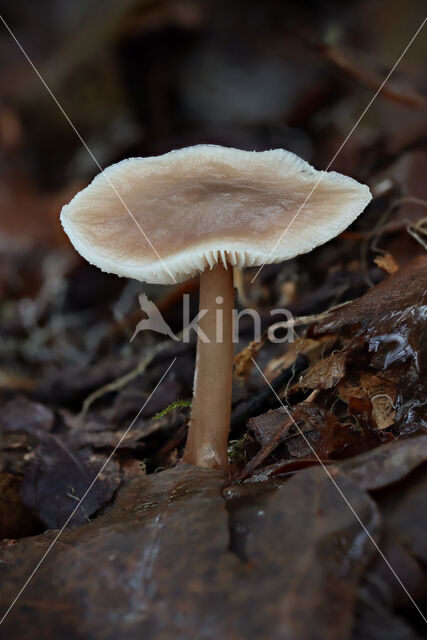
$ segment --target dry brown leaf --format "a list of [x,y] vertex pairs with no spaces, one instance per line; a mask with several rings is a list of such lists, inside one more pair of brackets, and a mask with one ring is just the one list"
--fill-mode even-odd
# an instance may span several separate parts
[[263,341],[258,342],[256,341],[252,341],[242,351],[235,355],[234,362],[235,367],[234,372],[236,379],[243,383],[247,380],[253,365],[253,359],[263,344]]
[[389,275],[396,272],[399,268],[394,258],[390,253],[385,253],[387,254],[377,256],[374,260],[375,263]]
[[263,372],[269,382],[276,377],[280,371],[292,365],[299,354],[305,355],[309,360],[310,363],[314,363],[332,350],[336,342],[336,336],[325,336],[316,339],[306,338],[298,339],[293,343],[289,345],[285,353],[278,357],[271,360]]
[[395,411],[394,405],[391,401],[390,396],[381,394],[371,398],[372,408],[372,416],[376,424],[378,429],[382,430],[394,425]]
[[380,376],[365,373],[358,376],[342,381],[338,388],[339,395],[341,399],[348,403],[351,398],[369,399],[372,406],[372,416],[378,429],[382,430],[394,425],[395,412],[396,388],[394,383]]
[[329,389],[335,387],[345,374],[345,368],[346,354],[343,352],[336,352],[313,365],[300,381],[300,386],[304,388],[315,389]]

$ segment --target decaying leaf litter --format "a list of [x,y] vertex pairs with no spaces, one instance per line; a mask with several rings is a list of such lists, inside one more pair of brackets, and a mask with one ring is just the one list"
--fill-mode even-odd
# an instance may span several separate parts
[[[423,638],[422,620],[319,464],[321,459],[422,610],[427,600],[424,506],[426,483],[426,332],[427,268],[424,227],[427,195],[422,175],[427,163],[421,127],[405,140],[399,137],[397,109],[409,109],[414,123],[423,108],[409,91],[400,105],[399,90],[381,98],[380,108],[388,117],[383,140],[365,138],[358,131],[336,168],[369,183],[376,197],[356,225],[328,245],[285,265],[268,265],[251,287],[252,271],[244,273],[237,300],[241,307],[252,305],[262,314],[264,336],[277,319],[269,317],[270,308],[284,306],[295,316],[293,345],[251,344],[251,324],[242,322],[237,350],[230,438],[231,481],[219,474],[177,464],[186,439],[196,343],[180,344],[146,333],[129,342],[139,319],[136,284],[112,279],[80,262],[50,225],[33,242],[25,243],[7,223],[8,241],[1,245],[2,267],[0,457],[1,606],[5,611],[39,560],[175,356],[179,360],[118,449],[91,494],[77,512],[0,631],[0,637],[31,637],[35,626],[47,637],[84,638],[139,637],[311,638],[315,627],[320,637],[377,638],[379,628],[403,638]],[[60,191],[48,196],[28,183],[28,177],[16,170],[16,150],[12,201],[19,212],[52,209],[52,220],[74,189],[64,181]],[[181,295],[189,292],[193,313],[197,312],[197,285],[189,281],[175,292],[150,292],[175,333],[181,331]],[[253,356],[305,436],[305,440],[251,363]],[[330,142],[310,131],[319,158],[327,157]],[[307,107],[301,132],[317,112],[308,94],[300,94]],[[339,54],[326,50],[327,62],[346,69]]]

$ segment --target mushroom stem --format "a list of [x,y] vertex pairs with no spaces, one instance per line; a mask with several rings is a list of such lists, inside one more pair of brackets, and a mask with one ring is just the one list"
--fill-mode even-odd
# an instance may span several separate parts
[[231,408],[233,358],[232,323],[232,312],[234,304],[233,268],[217,265],[201,273],[200,280],[199,308],[201,313],[199,324],[200,333],[198,339],[192,410],[192,414],[183,461],[195,465],[228,471],[228,454],[227,450]]

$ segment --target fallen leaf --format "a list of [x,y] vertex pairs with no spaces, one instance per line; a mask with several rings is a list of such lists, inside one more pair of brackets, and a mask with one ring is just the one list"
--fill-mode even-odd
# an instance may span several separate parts
[[399,267],[395,261],[392,255],[388,253],[384,253],[386,254],[377,256],[374,260],[375,263],[388,274],[390,275],[398,271]]
[[294,345],[297,353],[301,353],[307,356],[312,364],[316,362],[327,354],[335,347],[337,340],[335,336],[322,336],[315,339],[306,337],[295,341]]
[[82,366],[71,366],[65,369],[53,372],[41,380],[39,387],[37,389],[37,394],[43,398],[55,399],[58,404],[74,404],[79,406],[88,394],[109,382],[118,378],[122,375],[129,372],[134,363],[133,359],[127,358],[123,359],[111,358],[90,367],[86,365]]
[[115,428],[115,423],[111,420],[107,418],[101,413],[74,416],[62,410],[62,414],[66,423],[70,428],[68,433],[64,437],[66,442],[70,444],[72,448],[81,448],[89,446],[97,449],[101,448],[111,449],[118,446],[120,450],[125,449],[134,449],[143,447],[145,445],[140,441],[152,434],[165,428],[169,423],[168,416],[157,421],[150,419],[145,420],[141,419],[128,432],[128,425],[121,428]]
[[24,432],[30,435],[50,431],[54,422],[54,415],[52,411],[44,405],[29,400],[22,396],[18,396],[4,404],[0,409],[0,431],[7,432]]
[[182,386],[174,379],[168,380],[160,387],[158,394],[155,394],[148,404],[141,409],[144,402],[144,396],[141,395],[140,384],[137,380],[136,388],[131,386],[118,393],[113,404],[112,422],[119,423],[131,419],[139,412],[142,418],[147,418],[159,413],[180,397],[182,392]]
[[31,391],[35,388],[35,383],[34,379],[29,376],[20,375],[13,371],[5,368],[0,369],[0,388],[5,389],[18,390],[16,389],[22,390]]
[[277,409],[268,411],[268,412],[259,416],[251,418],[248,422],[247,428],[262,448],[270,444],[273,439],[277,441],[292,424],[289,418],[289,415],[283,407]]
[[23,503],[21,495],[22,477],[14,474],[6,473],[0,473],[0,538],[11,538],[22,537],[37,534],[41,529],[40,524]]
[[313,389],[329,389],[335,387],[344,376],[345,372],[346,354],[342,350],[331,354],[327,357],[314,364],[303,377],[300,381],[300,386],[304,388]]
[[425,338],[426,327],[425,322],[427,303],[427,256],[422,256],[414,259],[367,292],[364,296],[333,312],[312,329],[314,335],[335,334],[346,335],[350,340],[346,350],[350,359],[352,351],[361,354],[363,350],[360,341],[364,344],[366,364],[372,371],[376,370],[383,380],[388,378],[396,384],[395,416],[385,402],[377,403],[376,418],[380,428],[392,425],[392,418],[399,433],[407,433],[427,426],[425,415],[427,392],[427,377],[424,371],[427,342]]
[[234,374],[237,380],[243,383],[247,380],[253,366],[253,359],[263,344],[263,341],[252,341],[241,351],[234,356]]
[[[89,524],[65,530],[2,625],[4,633],[25,640],[34,637],[34,628],[42,629],[44,639],[83,637],[87,640],[109,640],[115,637],[173,640],[177,639],[223,638],[234,640],[297,638],[301,640],[312,640],[315,627],[317,636],[337,640],[350,637],[358,585],[375,549],[334,486],[321,469],[305,471],[279,486],[272,484],[231,487],[223,493],[224,476],[219,472],[182,465],[168,471],[136,479],[122,490],[113,508]],[[0,601],[5,610],[16,594],[16,584],[22,584],[53,540],[55,534],[49,533],[11,545],[0,545],[2,573]],[[372,535],[377,538],[379,522],[375,504],[355,483],[338,475],[336,481]]]
[[390,535],[401,542],[410,552],[415,557],[423,564],[427,564],[427,513],[425,506],[427,487],[427,470],[425,466],[420,466],[397,485],[383,489],[380,495],[376,496],[386,528]]
[[380,446],[340,463],[339,468],[343,471],[362,487],[367,490],[381,489],[402,479],[418,466],[427,460],[427,434],[415,437],[399,440]]
[[[90,449],[81,449],[74,451],[56,437],[50,436],[43,439],[35,450],[35,455],[30,462],[26,470],[22,490],[23,502],[48,528],[57,529],[62,527],[101,468],[106,456],[93,454]],[[94,485],[87,498],[71,519],[70,525],[81,524],[88,521],[90,516],[110,500],[121,481],[117,463],[111,460]]]
[[[352,633],[351,640],[378,640],[378,638],[394,638],[398,640],[423,640],[423,636],[419,635],[411,624],[417,614],[410,600],[406,598],[402,588],[381,557],[369,571],[361,588],[355,611],[355,618]],[[390,561],[392,568],[396,567],[396,573],[400,576],[412,597],[421,604],[426,593],[419,568],[414,566],[414,561],[410,564],[405,562],[408,558],[408,553],[403,560],[396,552],[397,545],[392,546],[382,541],[382,549],[385,555]],[[378,565],[385,568],[385,572],[377,573],[375,570]],[[394,597],[398,596],[394,607]]]
[[[427,592],[427,574],[423,567],[405,546],[386,529],[381,540],[381,549],[388,561],[402,581],[408,591],[416,602],[422,602]],[[409,598],[405,598],[405,594],[401,586],[381,556],[378,555],[373,561],[367,572],[364,581],[364,585],[368,590],[373,607],[379,601],[386,605],[391,616],[393,607],[399,610],[405,609],[409,612],[415,612]]]
[[[315,404],[308,402],[303,402],[296,405],[292,408],[292,416],[299,429],[294,428],[294,433],[286,441],[286,447],[291,458],[308,458],[318,463],[318,458],[323,459],[327,458],[334,449],[334,436],[335,420],[331,414],[327,414]],[[301,435],[300,430],[304,434],[305,438]]]
[[237,475],[235,479],[236,482],[242,481],[252,474],[255,469],[276,449],[285,434],[293,424],[291,416],[282,408],[277,409],[252,419],[248,421],[248,431],[252,433],[261,446],[260,450],[253,456],[245,466]]
[[392,334],[410,328],[405,320],[409,316],[416,325],[422,318],[422,306],[426,294],[427,282],[427,256],[416,258],[393,274],[369,290],[366,294],[337,310],[332,312],[315,326],[314,335],[336,333],[345,326],[353,326],[359,324],[368,332],[367,339],[371,340],[374,335]]
[[[369,373],[357,373],[353,372],[352,375],[342,381],[338,387],[338,393],[341,399],[350,404],[351,399],[357,398],[361,399],[368,398],[370,402],[372,415],[376,427],[381,430],[389,427],[394,424],[395,414],[396,387],[395,383],[380,375],[376,375]],[[369,411],[369,405],[365,408]]]

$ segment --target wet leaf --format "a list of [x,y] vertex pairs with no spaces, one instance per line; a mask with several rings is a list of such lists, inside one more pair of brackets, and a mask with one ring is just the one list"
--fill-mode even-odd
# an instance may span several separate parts
[[[413,349],[418,349],[420,343],[416,339],[417,328],[423,320],[426,301],[427,275],[427,257],[423,256],[415,259],[371,289],[363,296],[327,316],[324,320],[319,322],[314,329],[314,334],[334,333],[346,326],[361,325],[366,332],[366,338],[370,343],[371,350],[377,352],[382,348],[378,338],[383,337],[383,342],[386,347],[384,357],[386,367],[399,358],[405,359],[413,356]],[[401,337],[401,343],[396,337],[395,342],[400,344],[399,353],[394,348],[391,338],[394,334]]]
[[[423,567],[406,547],[386,529],[379,546],[392,567],[416,602],[421,602],[427,593],[427,574]],[[379,554],[371,564],[364,578],[364,583],[369,590],[370,597],[373,603],[381,601],[389,607],[393,605],[397,608],[411,610],[413,606],[397,579]]]
[[427,459],[427,435],[423,435],[389,443],[373,449],[353,458],[340,463],[340,468],[364,489],[370,490],[379,489],[399,481]]
[[[35,455],[27,467],[22,490],[23,500],[26,506],[49,528],[56,529],[61,527],[73,511],[86,490],[103,465],[106,457],[93,454],[90,449],[72,450],[57,438],[52,436],[43,439],[35,451]],[[70,526],[89,521],[90,516],[111,499],[121,480],[117,463],[110,461],[90,492],[86,500],[70,521]]]
[[[377,640],[380,638],[389,638],[393,637],[394,640],[423,640],[423,636],[419,635],[406,620],[405,618],[394,613],[392,609],[381,601],[374,599],[370,591],[363,589],[356,609],[355,622],[353,630],[352,640]],[[410,615],[414,615],[413,610],[411,610]]]
[[427,257],[423,256],[414,259],[390,277],[384,280],[368,291],[365,295],[349,304],[342,307],[323,320],[317,327],[316,333],[322,333],[333,328],[337,329],[346,324],[353,324],[359,321],[363,321],[363,325],[368,328],[379,316],[386,320],[386,314],[396,309],[406,308],[418,304],[422,301],[423,287],[427,278],[426,269]]
[[[314,464],[327,463],[331,460],[350,457],[377,446],[394,438],[392,434],[382,432],[375,428],[371,428],[360,414],[356,424],[350,421],[340,422],[332,412],[324,410],[313,402],[304,401],[293,406],[289,411],[291,416],[282,408],[267,413],[250,420],[248,424],[248,430],[260,445],[260,449],[249,460],[243,469],[237,473],[236,480],[240,481],[254,476],[254,481],[288,473]],[[371,410],[370,401],[366,407],[354,406],[354,398],[350,398],[350,408],[357,413],[363,409]],[[264,462],[267,466],[254,472]]]
[[47,432],[51,430],[54,422],[54,413],[46,406],[32,401],[22,396],[19,396],[5,403],[3,407],[0,407],[0,432],[23,432],[32,435],[41,432]]
[[402,482],[395,486],[385,489],[377,498],[388,532],[425,565],[427,561],[427,512],[425,508],[425,503],[427,488],[427,469],[425,465],[415,470]]
[[[319,637],[341,640],[350,636],[358,586],[366,566],[375,551],[373,546],[331,482],[320,469],[305,471],[282,485],[272,483],[230,488],[222,496],[224,479],[221,473],[181,465],[174,469],[135,480],[122,490],[113,508],[90,524],[66,530],[53,548],[4,623],[4,632],[18,635],[23,640],[31,638],[35,627],[43,630],[44,639],[83,637],[87,640],[120,638],[175,639],[225,638],[229,640],[268,638],[272,640],[313,639],[313,627]],[[11,545],[3,545],[0,602],[5,609],[16,594],[16,585],[22,583],[53,539],[52,533]],[[372,534],[378,535],[378,515],[373,501],[348,478],[337,476],[336,480]]]
[[332,313],[313,328],[314,335],[320,335],[339,332],[351,339],[346,351],[350,354],[352,349],[356,354],[361,351],[359,340],[366,344],[368,360],[364,365],[381,373],[382,383],[386,378],[396,383],[395,415],[384,399],[374,407],[378,427],[383,428],[391,425],[392,418],[402,433],[410,432],[427,425],[425,417],[425,405],[427,396],[426,353],[427,272],[427,256],[422,256],[415,259],[391,275],[360,298]]

